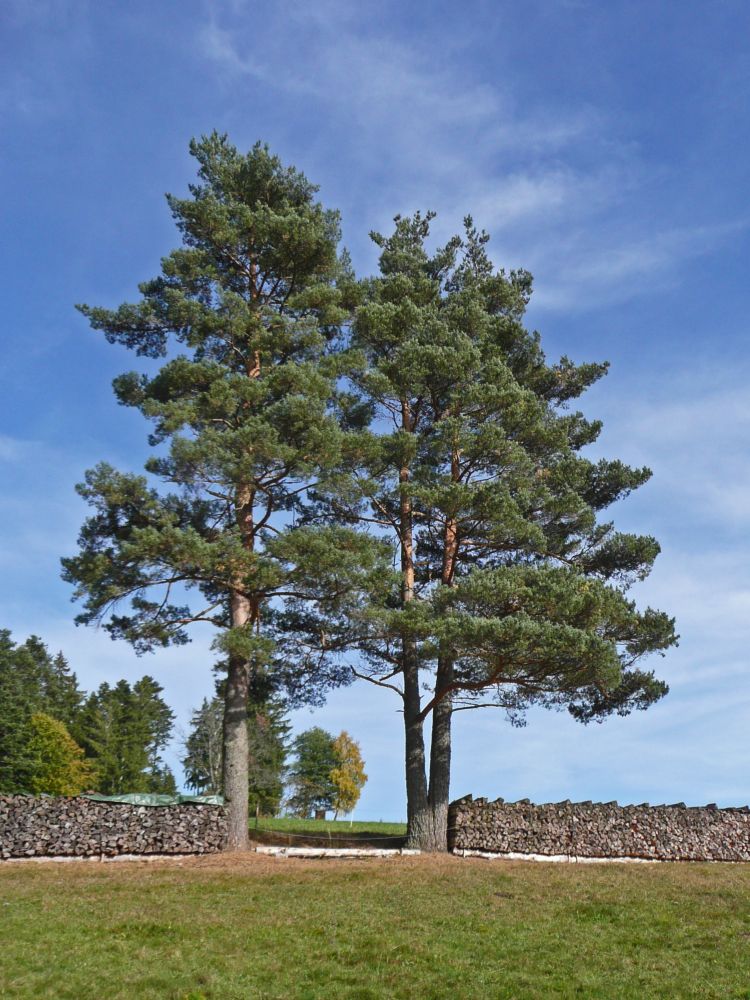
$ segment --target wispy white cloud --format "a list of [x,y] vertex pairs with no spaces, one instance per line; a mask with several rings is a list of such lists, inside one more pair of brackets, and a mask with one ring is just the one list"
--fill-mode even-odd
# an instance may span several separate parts
[[[735,237],[747,231],[750,220],[742,219],[710,225],[675,226],[632,235],[632,222],[619,225],[614,231],[607,225],[579,231],[556,242],[551,249],[547,244],[530,250],[531,266],[538,279],[534,302],[536,308],[569,312],[627,300],[642,292],[653,293],[679,281],[685,264],[713,254]],[[582,288],[588,289],[585,297],[580,294]]]
[[[620,124],[594,106],[567,106],[548,97],[543,109],[522,103],[515,96],[512,73],[498,74],[503,84],[470,77],[450,52],[438,63],[428,40],[393,35],[367,18],[369,12],[331,0],[321,7],[293,3],[261,19],[249,17],[247,5],[236,3],[234,18],[214,7],[197,38],[203,55],[227,78],[228,87],[235,91],[244,78],[308,103],[318,116],[323,108],[331,121],[324,142],[346,135],[346,147],[336,151],[362,179],[355,193],[359,210],[379,229],[394,212],[434,207],[440,213],[435,232],[442,239],[470,211],[478,223],[498,235],[495,254],[497,262],[530,268],[537,276],[535,306],[548,311],[588,309],[658,291],[679,280],[687,264],[715,251],[740,230],[747,229],[747,222],[671,219],[654,212],[643,193],[666,173],[661,165],[646,162]],[[377,185],[367,183],[373,169],[378,170]]]
[[[621,391],[627,398],[626,406],[618,398],[603,396],[598,406],[605,420],[605,430],[601,445],[602,451],[623,456],[632,463],[649,465],[654,471],[654,478],[646,489],[666,518],[672,518],[675,508],[724,535],[745,530],[750,522],[750,466],[747,443],[750,438],[750,398],[746,387],[749,374],[744,366],[716,369],[702,363],[697,371],[660,372],[658,382],[623,387]],[[704,558],[714,558],[717,550],[700,546]]]
[[212,18],[200,31],[200,39],[205,55],[218,64],[220,68],[231,76],[252,75],[264,80],[265,77],[262,66],[253,62],[246,56],[241,56],[236,48],[231,31],[224,29]]
[[[292,7],[291,30],[288,7],[284,12],[285,32],[273,16],[250,33],[246,18],[228,25],[213,15],[200,32],[199,43],[204,55],[236,86],[239,78],[254,79],[272,88],[311,101],[346,121],[348,155],[359,161],[389,162],[402,199],[437,198],[450,216],[456,208],[461,216],[466,210],[467,188],[487,181],[487,160],[496,157],[547,158],[592,132],[599,116],[590,108],[517,111],[511,94],[487,83],[470,80],[447,65],[435,64],[433,53],[422,52],[419,46],[365,26],[351,16],[341,19],[342,5],[335,5],[335,16],[331,16],[330,3],[325,18],[314,7]],[[576,171],[556,161],[546,166],[539,162],[508,177],[509,189],[502,199],[505,209],[513,219],[555,207],[572,195]],[[464,192],[446,207],[446,198]],[[489,201],[492,191],[487,187],[482,194]]]
[[[509,95],[488,84],[469,81],[402,40],[366,29],[351,16],[341,24],[341,5],[327,5],[335,7],[335,15],[322,16],[316,5],[295,8],[291,22],[299,33],[296,38],[285,9],[283,18],[287,31],[278,32],[279,23],[273,16],[249,32],[245,18],[239,27],[220,24],[214,13],[198,34],[203,53],[231,78],[252,77],[277,89],[317,100],[354,116],[347,124],[355,130],[375,132],[385,124],[392,142],[431,136],[434,142],[419,149],[422,158],[431,157],[433,144],[447,154],[448,164],[463,162],[481,147],[548,151],[561,148],[590,130],[595,117],[593,111],[577,109],[566,114],[548,112],[517,114]],[[472,134],[472,149],[452,149],[453,130]],[[446,164],[442,158],[431,166],[439,168]]]
[[9,463],[16,462],[24,456],[28,451],[28,442],[9,436],[0,434],[0,462],[5,462]]

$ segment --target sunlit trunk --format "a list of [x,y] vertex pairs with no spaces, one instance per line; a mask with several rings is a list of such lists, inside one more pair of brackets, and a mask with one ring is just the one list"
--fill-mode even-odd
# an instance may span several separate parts
[[228,819],[228,831],[226,849],[236,851],[248,849],[248,795],[249,791],[248,756],[247,710],[249,687],[249,663],[240,657],[230,656],[227,678],[225,698],[224,725],[223,785]]
[[[436,845],[435,850],[444,851],[448,850],[448,808],[450,796],[450,788],[452,717],[453,710],[451,686],[454,680],[453,651],[443,644],[439,653],[434,694],[439,698],[433,710],[430,761],[430,776],[428,798],[431,820],[432,836]],[[449,587],[453,585],[456,569],[459,541],[457,521],[452,517],[447,517],[443,535],[443,553],[441,573],[441,586]],[[460,480],[459,453],[454,450],[451,459],[451,476],[454,483]]]
[[[249,748],[248,741],[248,705],[251,664],[242,656],[230,655],[225,698],[224,727],[224,759],[223,772],[224,795],[227,801],[228,829],[227,850],[237,851],[249,848],[248,821],[249,778],[248,765]],[[232,590],[230,597],[230,624],[232,629],[252,627],[257,623],[257,607],[239,588],[240,580],[237,588]],[[245,548],[253,550],[253,508],[254,496],[250,488],[237,491],[236,517]]]
[[[429,817],[423,721],[420,714],[421,707],[418,652],[413,637],[406,632],[402,637],[402,652],[404,707],[406,789],[407,797],[407,845],[424,850],[424,830]],[[414,567],[413,511],[411,497],[409,493],[410,469],[405,465],[399,471],[400,500],[399,517],[401,560],[401,592],[402,606],[405,610],[414,599],[415,572]],[[402,429],[412,432],[412,418],[408,401],[403,401],[402,406]]]

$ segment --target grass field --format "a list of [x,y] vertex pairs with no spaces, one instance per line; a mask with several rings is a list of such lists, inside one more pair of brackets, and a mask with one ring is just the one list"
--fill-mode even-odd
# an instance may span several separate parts
[[318,820],[289,817],[274,817],[251,822],[250,834],[252,838],[268,843],[303,846],[325,846],[330,843],[338,846],[349,845],[373,846],[389,848],[396,848],[403,845],[406,832],[406,823],[385,823],[380,821]]
[[428,857],[343,862],[273,859],[252,854],[167,862],[0,865],[0,997],[107,998],[241,998],[409,1000],[575,997],[596,998],[750,998],[750,865],[560,865]]

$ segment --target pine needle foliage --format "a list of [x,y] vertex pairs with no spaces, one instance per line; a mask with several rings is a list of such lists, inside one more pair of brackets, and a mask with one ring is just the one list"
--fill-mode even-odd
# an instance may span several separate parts
[[[396,691],[404,705],[410,841],[430,849],[445,849],[453,711],[488,705],[502,708],[518,724],[530,707],[566,708],[583,723],[648,707],[667,693],[667,686],[640,663],[650,653],[662,653],[676,642],[673,618],[654,609],[639,610],[627,591],[649,574],[660,547],[654,537],[620,533],[603,512],[649,480],[650,470],[630,468],[619,460],[593,460],[584,453],[598,438],[602,426],[570,405],[607,372],[606,363],[548,362],[538,335],[522,323],[533,285],[527,271],[496,271],[487,253],[488,236],[467,217],[463,233],[436,250],[430,250],[430,214],[395,219],[392,235],[371,234],[380,251],[380,274],[366,283],[354,326],[354,346],[366,359],[354,382],[361,405],[370,407],[375,419],[369,451],[360,465],[359,503],[339,507],[341,517],[388,534],[400,551],[400,583],[386,603],[371,607],[369,632],[359,646],[368,666],[359,672],[373,683]],[[429,780],[422,724],[432,715]]]
[[[94,328],[143,357],[165,360],[155,375],[130,372],[114,380],[117,400],[140,411],[153,425],[150,441],[158,450],[146,465],[147,476],[121,472],[104,463],[87,473],[79,492],[93,510],[81,531],[79,553],[63,561],[64,575],[83,604],[78,623],[102,623],[113,637],[127,640],[139,652],[188,641],[190,626],[209,623],[228,662],[224,725],[224,789],[229,801],[231,847],[247,846],[247,704],[251,675],[279,667],[275,619],[287,599],[335,613],[358,605],[358,593],[383,559],[382,549],[364,534],[336,524],[297,523],[305,495],[312,485],[340,471],[347,438],[334,413],[338,379],[346,363],[333,348],[348,317],[352,278],[345,256],[338,253],[339,217],[315,201],[315,187],[296,169],[285,166],[260,143],[243,155],[217,132],[190,143],[199,173],[186,198],[167,196],[183,244],[163,259],[160,275],[140,285],[141,300],[113,309],[79,306]],[[340,680],[331,656],[329,681]],[[301,698],[306,685],[296,677]]]

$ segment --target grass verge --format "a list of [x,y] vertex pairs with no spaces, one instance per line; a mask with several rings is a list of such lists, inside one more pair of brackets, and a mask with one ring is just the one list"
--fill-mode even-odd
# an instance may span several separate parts
[[169,862],[0,865],[0,996],[30,998],[172,998],[186,1000],[246,998],[397,1000],[578,997],[595,998],[750,998],[750,866],[686,864],[652,865],[561,865],[424,857],[383,861],[309,862],[241,855]]

